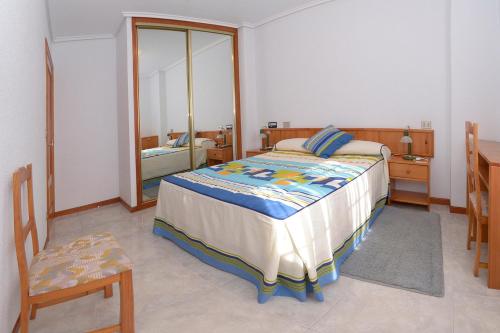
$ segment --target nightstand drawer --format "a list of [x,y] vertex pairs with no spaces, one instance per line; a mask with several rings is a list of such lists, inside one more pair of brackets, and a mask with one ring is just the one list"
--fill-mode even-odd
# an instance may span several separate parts
[[399,178],[417,180],[427,180],[428,176],[428,167],[424,165],[407,164],[399,163],[390,163],[389,165],[391,178]]
[[219,149],[208,149],[207,152],[208,158],[210,159],[221,160],[221,162],[224,158],[224,154],[223,150]]

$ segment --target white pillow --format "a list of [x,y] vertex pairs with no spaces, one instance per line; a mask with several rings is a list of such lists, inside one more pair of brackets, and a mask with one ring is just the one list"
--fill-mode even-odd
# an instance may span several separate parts
[[[213,139],[205,138],[195,138],[195,147],[203,147],[201,146],[211,147],[215,146],[215,141],[211,140]],[[190,143],[186,144],[189,145],[189,144]]]
[[[384,155],[385,159],[389,157],[391,153],[388,147],[380,143],[370,141],[356,140],[351,140],[351,141],[335,151],[333,155]],[[303,143],[308,139],[306,138],[294,138],[279,141],[275,146],[275,150],[282,151],[296,151],[298,152],[311,153],[303,147]]]
[[306,138],[293,138],[291,139],[287,139],[279,141],[275,146],[275,150],[282,151],[294,151],[299,152],[310,153],[310,151],[309,151],[303,147],[304,142],[308,139]]
[[169,140],[166,142],[166,146],[173,146],[173,145],[176,140],[177,139],[171,139],[173,140]]
[[[210,141],[214,143],[215,146],[215,142],[211,139],[205,138],[195,138],[195,147],[200,147],[204,146],[204,145],[209,147],[211,146],[210,143],[207,143]],[[177,139],[171,139],[173,140],[169,140],[166,142],[166,146],[173,146],[173,145],[176,140]],[[182,146],[185,147],[189,146],[189,142],[185,144]]]
[[390,151],[388,147],[380,143],[370,141],[356,140],[351,140],[351,141],[335,151],[333,155],[384,155],[384,157],[390,156]]

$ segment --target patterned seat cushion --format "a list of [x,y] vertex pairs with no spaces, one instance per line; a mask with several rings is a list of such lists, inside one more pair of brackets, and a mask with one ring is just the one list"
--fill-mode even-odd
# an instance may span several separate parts
[[[481,192],[481,204],[482,216],[487,217],[488,217],[489,207],[488,196],[488,192],[482,191]],[[476,210],[477,205],[477,201],[476,192],[470,192],[469,195],[470,200],[475,210]]]
[[53,291],[72,287],[92,281],[108,277],[132,269],[132,263],[111,233],[99,233],[80,238],[68,244],[41,251],[33,259],[30,269],[30,295],[33,296]]

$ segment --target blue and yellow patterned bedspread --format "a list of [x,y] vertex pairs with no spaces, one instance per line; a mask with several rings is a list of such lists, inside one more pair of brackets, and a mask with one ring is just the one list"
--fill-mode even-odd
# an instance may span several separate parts
[[378,163],[383,163],[383,156],[349,155],[334,156],[328,159],[319,158],[311,154],[284,152],[271,152],[266,154],[180,174],[164,177],[165,181],[213,198],[244,207],[261,213],[276,219],[285,219],[341,188],[364,173]]

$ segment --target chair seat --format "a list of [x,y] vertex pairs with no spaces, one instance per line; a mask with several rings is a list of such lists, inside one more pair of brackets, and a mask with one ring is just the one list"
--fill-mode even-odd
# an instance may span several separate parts
[[57,290],[68,288],[115,275],[128,270],[132,269],[132,263],[111,233],[99,233],[80,238],[68,244],[41,251],[34,257],[30,269],[29,283],[30,287],[29,294],[33,296]]
[[[487,217],[488,217],[488,210],[489,212],[488,206],[489,202],[488,201],[488,192],[482,191],[481,194],[481,200],[482,216]],[[469,195],[470,202],[471,202],[475,210],[476,210],[477,205],[476,192],[471,192]]]

